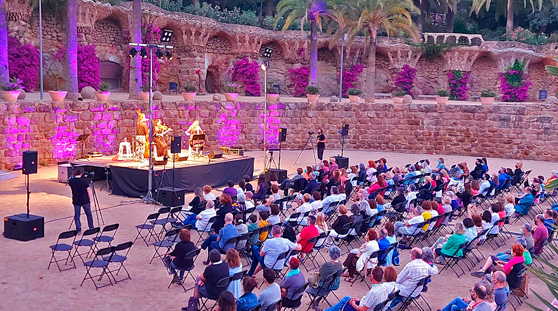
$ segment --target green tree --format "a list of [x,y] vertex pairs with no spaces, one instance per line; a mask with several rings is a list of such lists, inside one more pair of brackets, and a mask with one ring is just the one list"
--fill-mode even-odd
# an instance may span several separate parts
[[329,10],[330,8],[327,0],[281,0],[276,7],[277,13],[274,22],[274,30],[279,19],[285,15],[287,15],[283,29],[284,30],[288,29],[291,24],[295,21],[300,21],[301,32],[304,28],[304,23],[308,21],[310,24],[310,50],[309,81],[310,85],[316,84],[317,78],[317,56],[318,52],[317,43],[317,38],[318,28],[321,32],[323,19],[329,16]]
[[[515,11],[514,6],[514,0],[495,0],[495,10],[496,18],[502,15],[506,15],[506,35],[511,35],[514,29],[514,15]],[[489,11],[491,6],[492,0],[472,0],[471,10],[471,14],[474,12],[478,15],[484,6],[487,12]],[[537,0],[536,4],[539,10],[543,7],[543,0]],[[535,4],[534,0],[529,0],[529,3],[532,9],[533,13],[535,9]],[[523,6],[527,8],[527,0],[523,0]]]
[[389,36],[401,36],[405,35],[415,39],[419,36],[416,27],[411,18],[411,13],[418,13],[418,8],[414,5],[412,0],[339,0],[334,5],[334,11],[337,13],[332,14],[341,27],[336,32],[338,36],[344,33],[348,33],[350,42],[354,40],[356,36],[364,33],[367,46],[364,57],[366,58],[365,77],[366,75],[365,94],[366,99],[371,100],[374,98],[375,86],[375,77],[376,49],[378,32],[383,31]]
[[425,20],[429,12],[434,11],[446,14],[446,32],[453,32],[453,18],[457,10],[457,4],[458,0],[414,0],[414,4],[419,8],[420,12],[419,16],[417,17],[416,24],[419,32],[422,34]]

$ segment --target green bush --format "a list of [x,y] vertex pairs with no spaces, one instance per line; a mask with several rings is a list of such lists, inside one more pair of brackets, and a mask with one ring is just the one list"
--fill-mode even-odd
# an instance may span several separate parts
[[488,89],[483,91],[482,91],[480,95],[480,97],[495,97],[495,93],[490,89]]
[[258,17],[255,11],[242,11],[236,7],[231,10],[226,9],[226,8],[222,10],[218,5],[214,6],[205,2],[198,7],[193,5],[189,5],[183,8],[184,12],[199,16],[211,18],[219,22],[244,25],[257,26],[258,24]]
[[448,97],[450,96],[450,92],[447,90],[438,90],[437,93],[438,96],[441,97]]
[[402,97],[406,95],[407,93],[406,91],[402,90],[397,90],[395,91],[394,91],[390,94],[394,97]]
[[[153,4],[165,10],[175,12],[180,12],[182,8],[182,1],[164,0],[143,0],[143,2],[145,2]],[[116,0],[112,0],[110,1],[114,1]]]
[[316,95],[319,94],[319,88],[317,86],[313,85],[309,86],[307,86],[306,90],[306,94],[312,95]]
[[359,96],[363,93],[362,92],[360,89],[354,88],[350,88],[347,90],[347,94],[350,95],[355,96]]
[[111,85],[110,84],[106,82],[102,82],[101,84],[100,82],[98,89],[102,92],[106,92],[110,89]]
[[197,89],[194,85],[190,84],[187,84],[183,86],[184,91],[187,93],[194,93],[198,90]]

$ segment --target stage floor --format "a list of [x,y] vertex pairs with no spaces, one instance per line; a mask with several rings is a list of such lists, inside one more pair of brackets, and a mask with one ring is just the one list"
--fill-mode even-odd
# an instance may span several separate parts
[[[189,192],[193,192],[196,187],[201,187],[208,185],[215,187],[226,185],[229,179],[236,183],[245,175],[253,176],[254,170],[254,157],[225,155],[218,159],[199,158],[175,162],[174,170],[172,160],[165,165],[154,165],[154,170],[152,188],[154,194],[159,187],[169,187],[182,188]],[[82,166],[93,169],[102,170],[101,174],[106,174],[113,194],[131,197],[143,197],[148,191],[148,164],[135,161],[113,161],[111,156],[103,156],[103,157],[70,161],[72,165]]]

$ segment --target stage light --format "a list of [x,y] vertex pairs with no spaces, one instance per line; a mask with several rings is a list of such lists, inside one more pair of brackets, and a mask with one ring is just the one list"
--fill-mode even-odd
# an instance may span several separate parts
[[274,50],[270,47],[266,47],[263,52],[262,55],[265,58],[270,58],[273,51]]
[[267,66],[265,64],[261,64],[261,68],[264,72],[265,71],[267,70]]
[[163,29],[160,40],[163,43],[167,43],[171,42],[171,38],[172,38],[173,31],[168,29],[165,29],[164,31]]
[[132,57],[136,57],[137,53],[137,50],[135,48],[131,48],[130,51],[130,56]]
[[159,49],[157,49],[155,54],[157,58],[158,59],[162,59],[164,55],[162,51]]
[[143,58],[147,58],[148,54],[146,49],[145,48],[141,48],[140,52],[140,56]]
[[168,60],[172,60],[173,57],[171,52],[168,50],[165,51],[165,55],[167,59]]

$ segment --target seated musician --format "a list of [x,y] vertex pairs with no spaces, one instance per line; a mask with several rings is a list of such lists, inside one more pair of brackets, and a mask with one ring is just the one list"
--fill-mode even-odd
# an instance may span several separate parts
[[168,144],[165,137],[168,132],[173,131],[168,126],[164,125],[160,119],[157,119],[154,125],[154,131],[155,135],[153,137],[153,142],[156,147],[156,156],[159,157],[166,157],[164,156],[170,157],[169,149]]
[[189,152],[191,156],[193,150],[196,155],[201,155],[201,153],[205,144],[205,138],[204,133],[200,126],[198,121],[197,120],[192,123],[192,124],[185,133],[186,135],[190,136],[189,139]]

